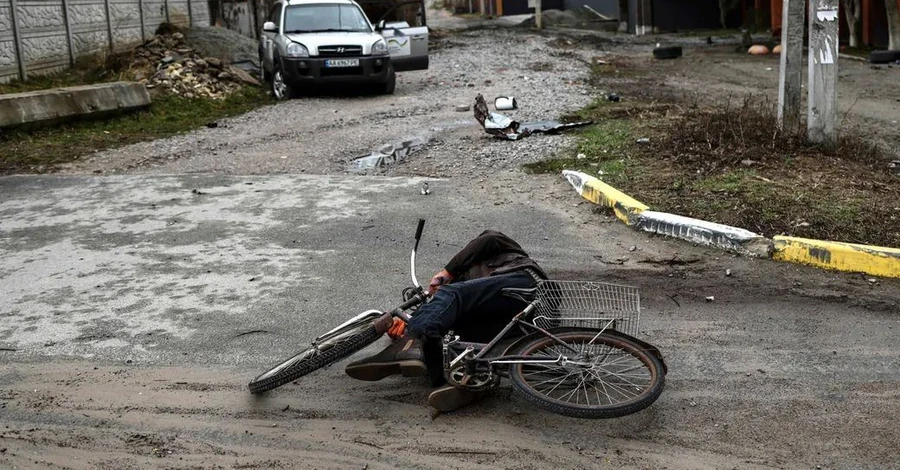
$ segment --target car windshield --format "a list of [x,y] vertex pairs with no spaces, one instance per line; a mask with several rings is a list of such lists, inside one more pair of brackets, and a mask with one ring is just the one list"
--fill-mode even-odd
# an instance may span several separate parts
[[284,28],[286,33],[337,32],[371,32],[371,28],[366,18],[355,5],[345,4],[305,4],[288,6],[285,11]]

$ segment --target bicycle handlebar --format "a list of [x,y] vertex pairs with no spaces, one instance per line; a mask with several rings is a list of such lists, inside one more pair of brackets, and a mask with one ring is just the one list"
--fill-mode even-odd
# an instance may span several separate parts
[[417,228],[415,236],[416,243],[416,247],[417,246],[422,234],[424,227],[425,223],[425,219],[419,219]]
[[411,253],[410,262],[410,269],[412,281],[414,286],[417,290],[421,291],[422,288],[417,279],[416,270],[416,256],[417,250],[425,224],[425,219],[419,219],[416,232],[415,239],[415,243]]

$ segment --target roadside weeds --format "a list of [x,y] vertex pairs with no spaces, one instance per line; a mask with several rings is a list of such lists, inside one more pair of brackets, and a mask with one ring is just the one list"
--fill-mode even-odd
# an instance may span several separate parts
[[217,120],[244,113],[273,101],[264,90],[254,87],[245,87],[222,100],[203,98],[186,98],[173,95],[155,95],[149,108],[141,112],[99,120],[88,120],[35,130],[13,130],[0,134],[0,174],[27,173],[49,173],[55,171],[56,165],[73,161],[97,151],[183,133],[207,125],[214,126]]
[[[756,96],[705,103],[684,103],[670,99],[672,93],[659,83],[643,89],[660,88],[660,100],[648,94],[621,102],[610,102],[603,96],[568,119],[592,119],[598,123],[580,132],[576,149],[564,156],[527,165],[526,171],[557,174],[564,169],[580,171],[597,177],[658,210],[743,228],[771,237],[779,234],[884,246],[900,246],[900,178],[888,169],[891,158],[857,129],[847,125],[841,131],[841,139],[833,150],[805,143],[804,126],[778,131],[773,104]],[[609,69],[593,66],[592,84],[602,87]]]

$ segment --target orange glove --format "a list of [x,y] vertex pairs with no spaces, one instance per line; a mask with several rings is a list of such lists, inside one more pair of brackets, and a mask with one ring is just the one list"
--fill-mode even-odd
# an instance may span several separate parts
[[406,326],[406,322],[399,318],[394,317],[392,326],[389,328],[387,333],[390,338],[395,340],[401,338],[404,334]]

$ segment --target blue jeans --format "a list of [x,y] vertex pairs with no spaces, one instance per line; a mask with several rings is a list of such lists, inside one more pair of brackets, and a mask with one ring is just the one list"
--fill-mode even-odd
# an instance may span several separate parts
[[523,301],[501,295],[501,290],[508,287],[521,288],[530,288],[536,285],[534,278],[525,271],[516,272],[443,285],[431,300],[416,311],[407,327],[409,333],[438,339],[452,329],[463,339],[469,341],[486,342],[498,333],[517,314],[527,306]]

